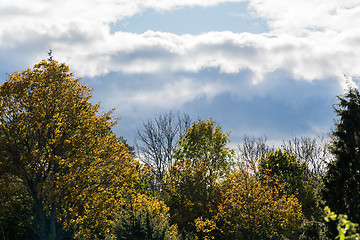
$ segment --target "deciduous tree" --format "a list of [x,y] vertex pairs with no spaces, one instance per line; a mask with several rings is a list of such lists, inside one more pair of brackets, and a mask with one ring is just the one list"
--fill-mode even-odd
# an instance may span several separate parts
[[[141,168],[131,157],[128,150],[115,134],[111,133],[111,127],[115,124],[109,113],[98,114],[99,105],[90,103],[91,93],[89,88],[79,83],[80,79],[74,78],[68,67],[55,61],[42,61],[31,69],[10,74],[7,81],[0,86],[0,165],[1,181],[6,186],[4,194],[13,195],[12,199],[21,198],[29,198],[35,211],[33,216],[35,239],[60,239],[64,225],[78,237],[86,240],[90,235],[92,239],[103,236],[110,227],[109,219],[116,203],[121,197],[121,188],[134,189],[137,184],[141,185],[141,179],[139,175]],[[15,191],[11,188],[11,184],[18,184],[21,193]]]
[[198,161],[203,161],[207,160],[209,165],[209,174],[215,174],[217,178],[228,172],[233,161],[234,151],[226,145],[230,142],[229,137],[229,133],[223,133],[222,129],[216,122],[211,120],[203,121],[200,120],[193,123],[184,136],[179,142],[179,148],[175,150],[175,156],[176,161],[183,161],[187,159],[195,166]]
[[226,145],[229,141],[228,134],[222,132],[221,127],[214,121],[209,120],[194,122],[185,135],[179,142],[179,147],[175,152],[174,156],[176,160],[175,164],[171,167],[164,180],[164,188],[163,194],[167,204],[170,208],[170,213],[172,221],[178,225],[180,229],[190,232],[196,232],[196,225],[195,220],[201,217],[209,219],[216,212],[217,206],[220,201],[219,183],[223,178],[229,172],[234,153]]
[[319,205],[320,198],[317,194],[315,181],[309,176],[306,162],[301,162],[291,153],[277,149],[275,152],[269,154],[266,158],[261,158],[259,166],[259,173],[264,176],[270,176],[277,179],[280,183],[284,185],[282,194],[296,196],[299,200],[302,206],[303,212],[306,218],[310,220],[314,219],[321,220],[322,216],[322,211]]
[[300,227],[303,220],[301,205],[298,200],[294,195],[283,195],[284,185],[277,181],[279,179],[268,176],[260,176],[250,169],[239,168],[239,170],[231,174],[221,185],[222,200],[217,214],[214,218],[219,232],[216,239],[247,239],[251,240],[262,239],[280,239],[284,236],[290,239],[296,239],[300,231]]
[[174,150],[178,147],[177,143],[183,136],[188,128],[190,127],[191,121],[189,116],[185,114],[181,116],[179,113],[175,114],[172,112],[168,112],[155,118],[154,120],[149,120],[143,123],[142,129],[138,130],[135,138],[138,157],[151,168],[152,173],[156,175],[156,186],[158,189],[165,173],[173,163],[173,158]]

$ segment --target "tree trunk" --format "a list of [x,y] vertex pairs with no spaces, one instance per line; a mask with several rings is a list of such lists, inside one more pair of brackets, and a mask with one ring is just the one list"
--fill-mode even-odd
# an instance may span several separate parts
[[46,218],[45,214],[41,200],[37,199],[36,200],[36,211],[38,216],[39,230],[39,240],[47,240],[47,235],[46,222]]
[[50,238],[51,240],[55,240],[57,239],[56,222],[56,204],[52,204],[51,210],[50,221],[50,234],[51,234]]
[[39,232],[37,233],[39,237],[39,240],[47,240],[47,224],[46,217],[43,204],[41,199],[39,199],[38,194],[36,189],[36,185],[33,181],[29,180],[28,182],[28,186],[35,204],[35,211],[37,216],[36,216],[38,221],[39,227]]

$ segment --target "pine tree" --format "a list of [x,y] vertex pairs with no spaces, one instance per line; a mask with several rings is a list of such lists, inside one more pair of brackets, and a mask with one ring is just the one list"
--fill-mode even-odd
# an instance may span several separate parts
[[339,102],[334,108],[335,112],[339,118],[335,124],[336,128],[332,133],[332,145],[330,149],[334,157],[327,167],[327,172],[324,177],[324,185],[323,196],[328,206],[336,212],[347,214],[351,221],[360,222],[360,137],[360,95],[357,89],[350,87],[347,93],[343,96],[338,96]]

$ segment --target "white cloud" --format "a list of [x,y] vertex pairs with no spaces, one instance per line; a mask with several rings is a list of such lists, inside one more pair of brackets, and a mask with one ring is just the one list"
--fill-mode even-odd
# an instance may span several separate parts
[[176,1],[162,0],[152,0],[130,1],[126,0],[76,1],[45,1],[39,0],[30,2],[17,0],[0,2],[0,17],[0,48],[15,48],[32,38],[47,39],[61,59],[70,63],[79,74],[93,76],[114,71],[133,73],[143,72],[156,74],[163,71],[191,71],[195,72],[208,67],[218,67],[225,73],[235,73],[248,68],[253,71],[258,81],[266,74],[277,69],[287,69],[295,78],[308,80],[330,76],[342,74],[343,70],[349,74],[359,74],[353,69],[354,63],[359,63],[359,56],[355,53],[359,51],[360,31],[354,23],[360,21],[360,4],[350,0],[340,2],[336,0],[327,1],[263,0],[250,0],[249,5],[254,14],[266,19],[271,29],[270,34],[256,34],[224,32],[212,32],[199,35],[183,35],[179,36],[174,34],[148,31],[143,34],[135,34],[123,32],[110,33],[109,24],[138,13],[148,8],[159,10],[172,10],[179,7],[200,5],[205,7],[232,1],[218,0],[207,1],[197,0],[180,0]]
[[205,7],[212,6],[225,2],[239,2],[242,0],[210,0],[206,1],[200,0],[176,0],[178,1],[167,0],[91,0],[93,1],[81,0],[74,1],[70,0],[56,0],[52,1],[36,0],[29,1],[25,0],[13,0],[11,1],[1,1],[0,4],[0,44],[4,45],[6,40],[25,40],[28,32],[35,34],[46,34],[55,39],[65,34],[70,34],[74,26],[84,34],[95,32],[109,31],[109,24],[115,22],[142,12],[147,9],[150,8],[160,11],[170,11],[182,7],[201,6]]
[[[77,76],[88,76],[93,77],[107,74],[111,72],[120,72],[126,74],[149,74],[154,76],[167,75],[169,80],[159,88],[150,90],[139,87],[136,93],[129,93],[128,99],[139,104],[159,105],[166,104],[171,107],[177,102],[181,104],[200,96],[212,97],[223,92],[235,93],[233,82],[225,83],[210,79],[205,82],[197,83],[196,79],[183,77],[188,73],[195,73],[210,68],[218,68],[223,73],[234,74],[246,71],[251,72],[244,81],[255,86],[263,86],[267,75],[278,70],[285,71],[293,78],[308,81],[333,77],[343,78],[343,73],[352,76],[360,76],[360,31],[354,23],[360,22],[360,5],[354,0],[341,1],[335,0],[324,1],[304,0],[300,1],[290,0],[249,0],[249,6],[253,14],[266,20],[270,28],[270,33],[259,34],[224,32],[211,32],[198,35],[178,35],[170,33],[148,31],[142,34],[122,32],[110,33],[110,24],[150,8],[160,11],[168,11],[187,6],[212,6],[226,2],[238,2],[229,0],[180,0],[176,1],[162,0],[99,0],[87,1],[83,0],[73,1],[69,0],[53,1],[36,0],[32,2],[15,0],[0,2],[0,49],[19,51],[18,49],[34,47],[40,50],[39,44],[46,50],[48,42],[54,50],[55,58],[68,63]],[[34,54],[23,58],[30,58],[35,63],[46,55],[39,50]],[[160,102],[164,98],[170,99],[165,103]]]
[[282,34],[277,35],[222,32],[212,32],[199,35],[183,35],[179,36],[174,34],[148,31],[143,34],[138,34],[118,32],[114,35],[104,36],[102,38],[71,45],[61,43],[53,45],[61,55],[80,75],[94,76],[114,71],[119,71],[127,73],[150,73],[157,74],[175,72],[196,72],[209,67],[218,68],[225,73],[237,73],[244,70],[251,70],[254,74],[254,83],[261,81],[265,75],[278,69],[289,71],[297,79],[310,80],[337,76],[341,76],[345,73],[351,75],[359,75],[360,56],[358,54],[360,46],[353,36],[345,34],[339,34],[334,32],[314,33],[307,37],[300,37]]
[[302,1],[290,0],[285,1],[279,0],[250,0],[249,2],[251,10],[252,8],[256,15],[267,19],[272,30],[278,33],[285,33],[293,35],[301,35],[315,31],[334,31],[343,32],[352,29],[356,29],[354,21],[359,18],[360,5],[357,0],[347,0],[343,1],[333,0],[329,0],[325,1],[321,0],[306,0]]

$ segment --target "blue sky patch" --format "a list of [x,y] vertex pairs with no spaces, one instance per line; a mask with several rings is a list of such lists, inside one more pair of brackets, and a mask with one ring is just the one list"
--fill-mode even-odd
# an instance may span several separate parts
[[255,33],[261,33],[268,32],[268,28],[265,20],[252,16],[248,9],[248,4],[244,2],[239,3],[224,3],[217,6],[209,7],[185,7],[177,10],[160,12],[155,10],[149,9],[144,12],[123,20],[111,25],[111,32],[124,31],[126,32],[141,33],[148,31],[148,30],[164,32],[171,32],[178,35],[185,34],[199,34],[212,31],[230,31],[238,33],[244,32]]

